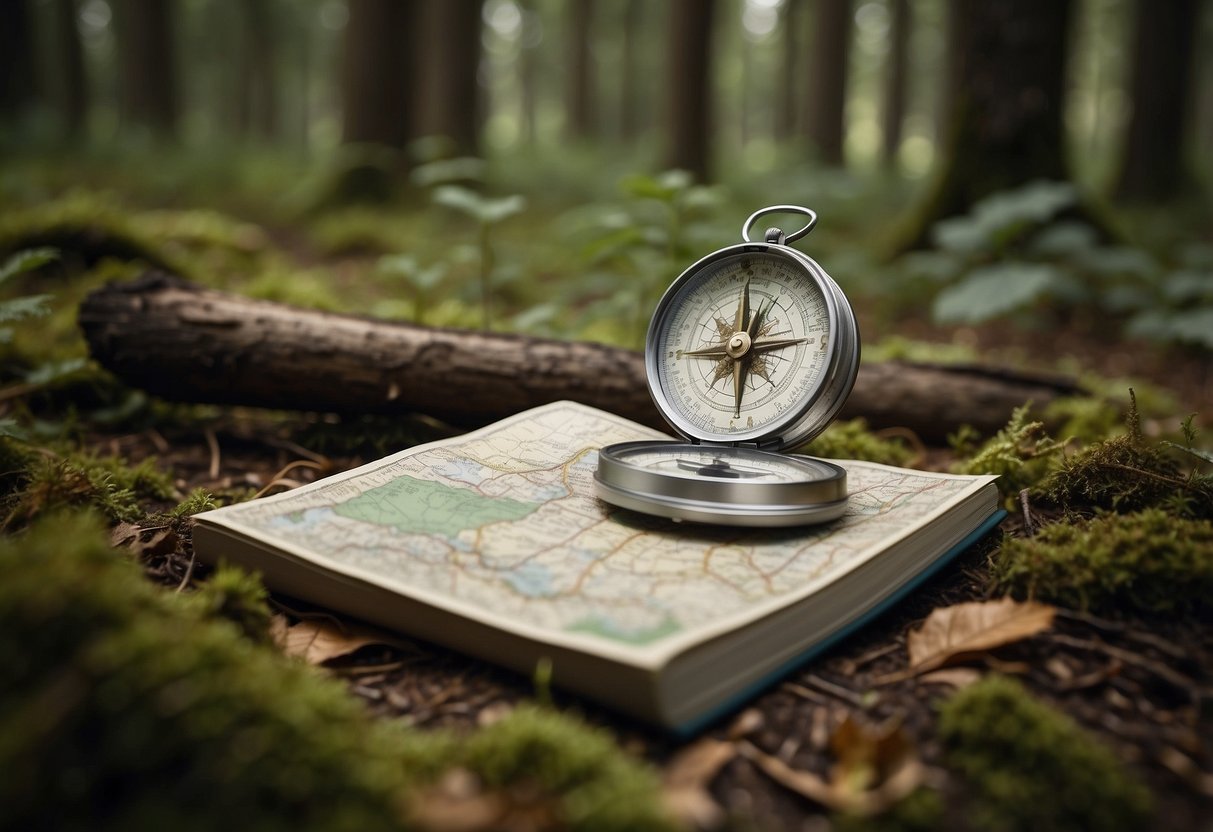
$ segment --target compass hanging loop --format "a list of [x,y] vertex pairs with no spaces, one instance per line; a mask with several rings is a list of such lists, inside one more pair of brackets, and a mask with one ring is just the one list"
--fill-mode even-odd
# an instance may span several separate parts
[[776,205],[763,208],[753,213],[744,223],[742,229],[742,239],[746,242],[751,242],[750,231],[758,219],[764,216],[777,213],[790,214],[801,214],[809,218],[806,224],[797,231],[784,235],[780,229],[774,228],[768,229],[765,235],[766,242],[772,242],[771,235],[774,230],[782,239],[777,244],[790,244],[805,236],[815,227],[818,218],[816,212],[806,207],[793,205]]

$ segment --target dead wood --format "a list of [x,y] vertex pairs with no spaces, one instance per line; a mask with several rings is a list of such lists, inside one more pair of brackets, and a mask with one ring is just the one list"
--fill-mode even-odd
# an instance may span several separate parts
[[[127,383],[170,400],[327,412],[397,414],[420,412],[463,426],[485,424],[524,409],[560,399],[573,399],[668,431],[647,392],[642,354],[605,345],[504,334],[433,328],[297,308],[206,289],[154,271],[135,281],[108,285],[91,293],[80,306],[79,323],[95,359]],[[864,364],[842,417],[863,416],[874,427],[908,427],[927,441],[941,441],[964,422],[988,434],[1004,425],[1012,409],[1030,399],[1041,407],[1056,397],[1079,392],[1069,380],[981,368],[887,362]]]

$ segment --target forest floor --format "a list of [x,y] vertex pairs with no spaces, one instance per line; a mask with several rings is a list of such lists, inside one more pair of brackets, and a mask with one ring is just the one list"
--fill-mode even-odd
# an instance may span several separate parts
[[[936,722],[938,706],[957,690],[986,674],[1011,674],[1038,698],[1067,714],[1109,746],[1142,777],[1155,798],[1151,829],[1203,830],[1213,814],[1213,778],[1208,773],[1213,721],[1213,629],[1206,622],[1128,615],[1114,621],[1062,610],[1053,627],[1029,639],[978,655],[950,676],[888,680],[907,667],[906,634],[937,608],[991,597],[986,562],[999,543],[996,530],[907,599],[823,656],[792,674],[693,740],[681,741],[557,690],[554,703],[612,731],[621,747],[663,768],[697,754],[711,758],[699,776],[732,825],[742,828],[825,829],[829,812],[746,757],[754,747],[798,770],[825,777],[836,757],[830,739],[849,716],[871,726],[899,726],[928,771],[928,782],[945,796],[947,828],[968,828],[962,787],[945,773]],[[536,696],[532,680],[432,644],[384,637],[384,643],[352,644],[324,663],[376,715],[425,728],[471,729]],[[320,458],[297,447],[280,421],[240,410],[224,414],[202,431],[195,428],[92,437],[94,448],[136,462],[151,455],[175,476],[179,490],[264,487],[297,460]],[[186,586],[206,578],[207,568],[194,563],[187,535],[168,548],[152,546],[142,553],[151,578],[170,587]],[[274,598],[272,606],[289,619],[315,621],[340,633],[351,621],[289,598]],[[343,471],[369,460],[353,456],[325,459],[325,471]],[[1001,529],[1015,535],[1025,534],[1021,516],[1011,515]],[[932,467],[947,467],[948,451],[932,453]],[[291,475],[310,479],[307,468]]]
[[[943,828],[971,829],[969,790],[945,765],[937,718],[941,704],[981,676],[1012,675],[1035,697],[1067,715],[1106,745],[1146,784],[1154,798],[1150,829],[1208,830],[1213,813],[1213,628],[1208,620],[1126,612],[1112,620],[1060,608],[1052,627],[1026,639],[975,654],[952,673],[928,677],[899,674],[908,667],[907,634],[938,608],[994,598],[988,567],[1003,535],[1031,535],[1021,513],[1013,513],[1002,525],[896,607],[692,740],[680,741],[559,691],[552,693],[553,703],[609,730],[623,750],[646,759],[668,775],[690,770],[732,827],[827,830],[837,820],[803,782],[828,777],[839,756],[834,742],[849,717],[876,730],[898,731],[923,765],[923,782],[943,798]],[[210,407],[133,430],[80,421],[82,450],[136,464],[151,458],[179,493],[260,491],[304,483],[370,461],[385,452],[361,445],[337,450],[310,442],[326,425],[322,416]],[[1108,339],[1095,324],[1034,330],[996,324],[943,330],[914,319],[898,322],[898,336],[955,347],[992,363],[1147,382],[1173,403],[1168,413],[1147,418],[1147,435],[1174,434],[1181,419],[1194,412],[1213,418],[1213,361],[1205,354]],[[340,650],[323,664],[378,716],[423,728],[472,729],[537,696],[534,681],[428,643],[393,638]],[[206,579],[209,570],[194,561],[189,535],[158,536],[151,517],[172,507],[164,502],[143,506],[147,517],[115,528],[115,541],[135,550],[154,582],[186,590]],[[321,254],[294,229],[286,226],[265,233],[292,269],[325,269],[337,277],[367,270],[366,258]],[[329,612],[276,596],[271,606],[285,618],[342,627]],[[949,448],[927,448],[916,464],[945,471],[956,457]],[[419,440],[437,436],[433,424],[421,421],[403,427]],[[23,397],[15,384],[0,404],[0,418]],[[887,322],[881,317],[860,326],[879,333]]]

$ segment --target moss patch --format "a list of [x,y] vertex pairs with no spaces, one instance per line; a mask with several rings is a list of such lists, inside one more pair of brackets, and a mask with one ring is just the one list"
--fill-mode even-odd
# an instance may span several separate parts
[[1002,832],[1048,832],[1081,829],[1096,832],[1142,829],[1150,806],[1150,795],[1122,767],[1113,754],[1067,717],[1031,697],[1016,681],[1001,677],[991,677],[957,693],[941,710],[939,725],[947,766],[962,775],[973,791],[969,809],[972,828]]
[[610,737],[561,714],[525,707],[488,729],[464,737],[448,732],[425,734],[371,719],[341,684],[246,638],[243,631],[258,630],[264,614],[259,587],[242,573],[220,571],[210,587],[192,595],[169,594],[148,584],[134,565],[103,544],[99,524],[76,513],[37,523],[24,536],[0,538],[0,660],[7,673],[0,695],[0,803],[10,826],[37,828],[52,808],[62,828],[209,830],[236,822],[242,829],[404,829],[422,787],[459,766],[489,788],[526,786],[562,827],[586,829],[670,829],[659,806],[655,775],[616,748]]
[[865,460],[898,466],[906,464],[912,456],[912,452],[905,442],[895,438],[885,438],[870,431],[865,420],[859,419],[833,422],[824,432],[802,448],[801,452],[820,457],[843,459]]
[[1105,615],[1122,615],[1126,613],[1213,615],[1213,522],[1179,519],[1157,508],[1126,515],[1105,515],[1071,524],[1057,523],[1043,527],[1034,538],[1008,539],[992,563],[992,577],[1000,588],[1019,597],[1027,597]]
[[999,476],[998,486],[1003,495],[1013,495],[1037,482],[1045,475],[1062,445],[1048,436],[1043,422],[1029,420],[1030,403],[1015,410],[1007,425],[973,452],[969,458],[957,464],[955,472],[965,474],[994,474]]

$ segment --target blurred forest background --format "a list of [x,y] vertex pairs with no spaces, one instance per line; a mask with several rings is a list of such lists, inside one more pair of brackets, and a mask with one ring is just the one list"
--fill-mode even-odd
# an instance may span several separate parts
[[348,0],[3,0],[1,75],[0,247],[7,253],[45,245],[59,252],[60,269],[83,277],[55,293],[65,311],[78,292],[151,263],[214,286],[314,306],[445,325],[481,326],[639,346],[652,302],[689,261],[736,238],[740,220],[762,205],[793,202],[815,207],[823,222],[804,247],[857,299],[869,354],[1056,363],[1063,355],[1112,376],[1182,366],[1190,408],[1206,403],[1213,321],[1210,185],[1213,139],[1213,9],[1197,0],[974,3],[912,0]]

